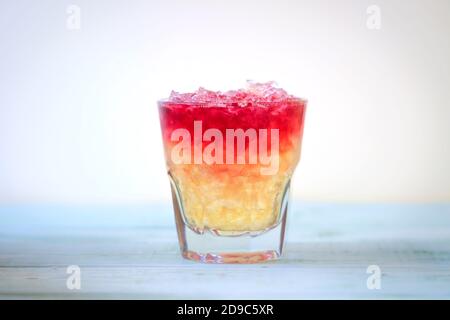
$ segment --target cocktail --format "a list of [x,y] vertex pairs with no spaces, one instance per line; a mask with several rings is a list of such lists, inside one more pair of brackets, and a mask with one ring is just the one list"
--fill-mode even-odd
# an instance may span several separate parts
[[306,101],[288,94],[271,83],[249,83],[246,89],[223,92],[208,91],[202,88],[193,93],[182,93],[172,92],[169,98],[158,102],[167,169],[171,184],[173,203],[181,252],[185,258],[204,262],[221,263],[253,263],[278,258],[282,252],[290,190],[290,182],[300,156]]

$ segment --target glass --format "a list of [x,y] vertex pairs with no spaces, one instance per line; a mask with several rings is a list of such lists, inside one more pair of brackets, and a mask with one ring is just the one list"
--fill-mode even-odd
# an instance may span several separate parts
[[255,263],[278,258],[282,254],[290,192],[290,181],[300,157],[306,100],[290,97],[273,102],[257,101],[243,106],[235,102],[215,105],[210,103],[194,102],[176,102],[169,100],[162,100],[158,102],[159,111],[167,169],[170,180],[175,217],[181,253],[187,259],[211,263]]

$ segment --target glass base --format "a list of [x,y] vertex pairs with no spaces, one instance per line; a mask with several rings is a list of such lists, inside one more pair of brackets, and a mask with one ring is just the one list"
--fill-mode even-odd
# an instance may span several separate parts
[[219,235],[209,230],[205,230],[201,233],[190,228],[183,219],[182,210],[176,188],[172,182],[172,195],[179,243],[182,256],[187,259],[205,263],[259,263],[277,259],[281,256],[283,248],[288,207],[289,189],[289,183],[286,189],[283,198],[280,215],[277,224],[269,229],[256,233],[248,233],[232,236]]
[[280,223],[276,227],[255,236],[246,235],[234,236],[217,236],[208,231],[202,234],[199,234],[193,231],[188,227],[184,225],[184,238],[180,239],[180,247],[183,257],[188,259],[206,263],[258,263],[276,259],[281,255],[283,242],[281,238],[281,230],[284,224]]
[[187,251],[183,253],[183,257],[187,259],[192,260],[199,262],[206,263],[210,263],[239,264],[243,264],[260,263],[272,260],[278,259],[279,253],[275,251],[258,252],[240,253],[228,253],[214,254],[210,253],[202,254],[195,252],[191,251]]

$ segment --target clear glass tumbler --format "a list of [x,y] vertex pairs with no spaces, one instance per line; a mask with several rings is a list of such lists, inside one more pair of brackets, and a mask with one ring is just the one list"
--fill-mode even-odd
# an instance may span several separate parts
[[254,99],[250,102],[239,103],[236,99],[221,101],[197,101],[178,99],[160,100],[158,104],[167,169],[170,180],[177,230],[181,252],[184,258],[209,263],[255,263],[278,258],[282,254],[290,191],[290,181],[300,157],[306,101],[291,95],[271,101]]

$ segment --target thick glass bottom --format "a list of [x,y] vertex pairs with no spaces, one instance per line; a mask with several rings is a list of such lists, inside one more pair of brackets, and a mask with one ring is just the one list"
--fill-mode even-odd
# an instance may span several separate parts
[[180,242],[183,257],[188,259],[206,263],[258,263],[279,258],[282,252],[284,232],[284,223],[282,222],[275,227],[261,234],[254,236],[246,235],[234,236],[218,236],[208,232],[201,234],[196,233],[186,226],[182,232],[183,237]]

